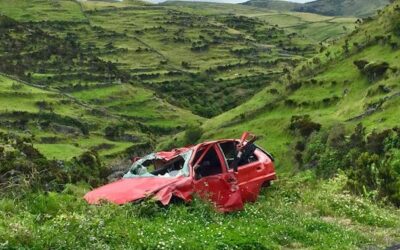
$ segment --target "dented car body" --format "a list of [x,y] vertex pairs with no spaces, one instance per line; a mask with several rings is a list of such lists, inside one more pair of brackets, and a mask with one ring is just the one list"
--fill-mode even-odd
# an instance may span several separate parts
[[276,179],[273,159],[270,154],[254,144],[256,137],[246,132],[241,139],[229,139],[206,142],[193,146],[176,149],[166,152],[159,152],[148,155],[139,159],[133,163],[128,173],[120,180],[95,189],[85,195],[86,201],[91,204],[97,204],[104,201],[120,204],[142,200],[151,197],[166,205],[176,198],[189,202],[195,194],[212,202],[219,211],[228,212],[242,209],[245,202],[252,202],[256,200],[262,186],[268,186],[271,181]]

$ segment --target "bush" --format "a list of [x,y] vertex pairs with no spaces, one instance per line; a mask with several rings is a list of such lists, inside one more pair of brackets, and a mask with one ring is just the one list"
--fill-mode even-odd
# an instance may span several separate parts
[[7,145],[8,150],[0,153],[0,187],[10,192],[17,191],[21,194],[23,190],[34,190],[59,191],[63,189],[64,185],[68,183],[77,183],[83,181],[93,185],[98,185],[103,183],[108,173],[101,163],[99,157],[96,152],[85,152],[79,157],[67,162],[47,159],[30,143],[29,139],[16,137],[7,134],[0,137],[0,144]]
[[342,157],[343,155],[339,152],[334,150],[326,149],[326,150],[320,157],[318,164],[316,168],[316,173],[317,177],[324,178],[330,178],[334,177],[338,170],[339,169],[343,166],[342,161]]
[[338,150],[345,150],[346,147],[345,146],[346,141],[345,134],[346,136],[345,126],[342,124],[336,124],[338,125],[333,126],[330,131],[327,140],[327,142],[329,146]]
[[380,196],[384,197],[386,196],[388,200],[400,208],[400,150],[395,151],[391,152],[391,154],[385,158],[379,170],[379,179],[383,181],[380,182]]
[[345,130],[343,125],[336,125],[327,133],[319,133],[307,138],[305,150],[297,144],[295,156],[300,168],[313,168],[319,178],[329,178],[334,177],[341,169],[347,176],[347,188],[353,193],[366,196],[370,198],[386,200],[400,207],[400,130],[397,128],[380,132],[374,131],[366,137],[365,133],[365,129],[360,123],[349,137],[345,137]]
[[286,89],[289,91],[295,91],[299,89],[300,87],[301,89],[302,83],[300,82],[294,82],[289,84],[286,86]]
[[305,115],[303,116],[293,116],[291,117],[291,121],[289,127],[290,130],[297,132],[302,136],[305,137],[309,137],[312,133],[320,130],[321,128],[321,124],[316,123],[312,121],[309,115]]
[[113,140],[117,140],[124,135],[125,131],[125,130],[124,126],[119,125],[111,125],[106,127],[104,132],[107,139]]
[[352,63],[361,71],[362,70],[363,70],[366,65],[370,63],[366,60],[357,60]]
[[358,60],[353,62],[356,66],[361,72],[363,74],[368,77],[369,80],[372,81],[377,79],[383,76],[389,68],[389,63],[385,62],[369,62],[365,60]]
[[368,152],[376,154],[381,155],[384,153],[386,137],[387,139],[391,132],[391,130],[385,130],[379,133],[374,130],[370,135],[368,135],[366,144],[366,148]]
[[358,194],[366,194],[371,191],[377,189],[379,180],[378,179],[378,171],[380,162],[379,161],[379,156],[375,154],[371,154],[366,151],[359,156],[354,165],[351,169],[348,175],[349,178],[348,183],[349,189]]
[[203,131],[201,127],[191,127],[185,131],[184,138],[185,144],[195,144],[201,137],[203,133]]
[[85,152],[77,158],[74,158],[70,165],[67,173],[69,178],[69,183],[77,183],[83,181],[93,186],[97,186],[103,183],[107,176],[110,174],[105,167],[104,168],[96,151],[88,151]]
[[389,64],[386,62],[374,62],[367,64],[364,68],[362,72],[370,79],[373,80],[382,77],[389,68]]

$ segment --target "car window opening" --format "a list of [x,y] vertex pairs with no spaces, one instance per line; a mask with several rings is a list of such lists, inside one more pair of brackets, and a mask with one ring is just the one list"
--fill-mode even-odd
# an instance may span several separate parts
[[151,154],[142,158],[134,163],[132,165],[129,172],[123,176],[124,178],[145,177],[168,177],[189,176],[189,169],[188,164],[192,151],[188,151],[168,161],[162,158],[158,158],[155,154]]
[[200,179],[204,177],[215,175],[222,173],[222,168],[220,160],[214,147],[211,147],[205,154],[201,159],[201,155],[203,155],[203,151],[199,150],[195,157],[195,159],[196,159],[200,158],[195,168],[195,177],[196,179]]
[[180,170],[183,168],[185,161],[183,157],[180,156],[170,161],[163,164],[161,164],[157,166],[155,166],[154,171],[151,172],[151,174],[156,175],[163,175],[167,174],[170,176],[176,176],[178,175]]
[[[224,155],[227,162],[229,168],[231,168],[233,162],[237,153],[236,147],[237,147],[238,142],[236,141],[226,141],[228,142],[224,142],[220,143],[220,147]],[[253,153],[246,157],[243,158],[239,161],[238,166],[239,168],[250,163],[254,162],[258,160],[257,156]]]

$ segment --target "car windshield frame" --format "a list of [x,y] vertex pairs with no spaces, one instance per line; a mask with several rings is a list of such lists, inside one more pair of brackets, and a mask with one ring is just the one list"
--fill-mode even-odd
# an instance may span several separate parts
[[178,158],[181,157],[184,161],[182,168],[178,172],[177,174],[173,176],[168,173],[156,175],[149,171],[148,172],[147,166],[143,165],[145,162],[155,160],[165,160],[164,158],[160,157],[155,153],[152,153],[141,158],[132,164],[127,173],[122,178],[131,178],[154,177],[166,178],[171,177],[180,177],[178,176],[189,177],[190,175],[190,161],[192,157],[194,151],[195,150],[191,149],[177,155],[171,159],[165,162],[168,164],[168,162],[172,162]]

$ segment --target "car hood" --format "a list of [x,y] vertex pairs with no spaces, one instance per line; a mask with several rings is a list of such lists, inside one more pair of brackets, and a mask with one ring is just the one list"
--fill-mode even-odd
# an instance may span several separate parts
[[120,180],[103,186],[93,190],[87,193],[83,198],[90,204],[97,204],[102,201],[106,201],[111,202],[117,204],[123,204],[131,202],[145,198],[154,194],[160,190],[165,188],[179,181],[185,177],[173,177],[169,178],[165,177],[142,177],[140,178],[124,178]]

